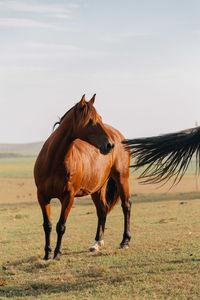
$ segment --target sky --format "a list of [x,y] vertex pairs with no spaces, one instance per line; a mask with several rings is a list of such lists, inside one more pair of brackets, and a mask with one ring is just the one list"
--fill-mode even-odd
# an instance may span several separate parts
[[0,143],[24,143],[46,140],[51,133],[53,124],[85,94],[88,100],[96,93],[95,107],[105,122],[117,128],[128,138],[148,136],[172,132],[194,127],[196,121],[200,126],[200,0],[100,0],[0,0]]

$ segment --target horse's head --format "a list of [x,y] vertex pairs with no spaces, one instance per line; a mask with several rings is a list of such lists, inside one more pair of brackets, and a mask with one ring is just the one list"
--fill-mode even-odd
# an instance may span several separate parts
[[90,143],[99,149],[102,154],[108,154],[114,148],[114,144],[111,140],[110,136],[105,127],[100,116],[97,112],[94,106],[95,97],[96,95],[93,96],[91,100],[87,102],[85,99],[85,95],[83,95],[81,101],[76,104],[74,108],[74,114],[73,129],[75,137],[83,140]]

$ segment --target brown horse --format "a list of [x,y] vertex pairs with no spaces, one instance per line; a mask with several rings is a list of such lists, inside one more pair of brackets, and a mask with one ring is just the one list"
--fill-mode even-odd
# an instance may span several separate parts
[[56,227],[57,235],[57,244],[54,253],[54,258],[59,259],[62,237],[65,231],[65,224],[75,197],[90,195],[96,207],[98,219],[98,223],[96,235],[94,243],[88,250],[95,251],[104,244],[103,240],[106,218],[107,215],[118,201],[120,197],[124,216],[124,232],[122,241],[119,247],[124,248],[129,247],[129,242],[131,238],[130,231],[130,220],[131,202],[129,196],[129,185],[128,180],[129,176],[130,154],[126,151],[121,143],[124,138],[120,132],[110,126],[104,124],[93,106],[95,99],[95,94],[90,101],[86,103],[85,96],[62,117],[57,128],[50,136],[45,143],[36,161],[34,171],[35,180],[37,188],[38,200],[42,210],[44,222],[45,242],[45,260],[49,259],[51,251],[50,242],[50,235],[52,227],[50,219],[50,202],[51,198],[58,198],[61,203],[61,212],[59,220]]

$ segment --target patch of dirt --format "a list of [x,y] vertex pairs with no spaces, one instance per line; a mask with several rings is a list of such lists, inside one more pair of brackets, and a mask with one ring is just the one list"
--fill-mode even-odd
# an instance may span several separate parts
[[[140,193],[144,194],[157,193],[179,193],[192,192],[197,191],[196,182],[196,177],[193,175],[185,175],[179,183],[179,184],[174,186],[171,188],[173,181],[174,180],[170,180],[169,182],[162,186],[162,184],[149,184],[143,185],[145,184],[140,184],[139,181],[135,175],[131,175],[130,178],[130,190],[131,194],[135,194]],[[200,190],[200,185],[199,187],[199,192]]]
[[1,185],[0,194],[0,208],[3,204],[10,205],[8,204],[23,203],[30,203],[37,202],[36,189],[35,185],[34,180],[33,178],[0,178],[0,187]]

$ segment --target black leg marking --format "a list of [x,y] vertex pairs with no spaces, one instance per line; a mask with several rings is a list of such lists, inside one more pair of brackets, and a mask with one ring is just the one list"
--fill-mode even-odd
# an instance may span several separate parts
[[62,238],[64,233],[65,233],[66,228],[65,224],[63,224],[60,222],[58,222],[56,227],[56,231],[58,236],[57,240],[57,244],[54,252],[54,259],[60,259],[61,251],[60,252]]
[[127,199],[129,200],[125,203],[123,204],[122,202],[122,207],[124,215],[124,232],[122,241],[120,245],[120,248],[127,248],[129,247],[129,243],[131,239],[130,228],[130,222],[131,208],[131,204],[132,204],[130,199]]
[[50,236],[52,229],[52,225],[50,221],[49,220],[45,220],[44,224],[43,225],[44,230],[45,234],[45,253],[44,260],[46,260],[50,259],[50,255],[52,251],[51,247],[50,246]]

